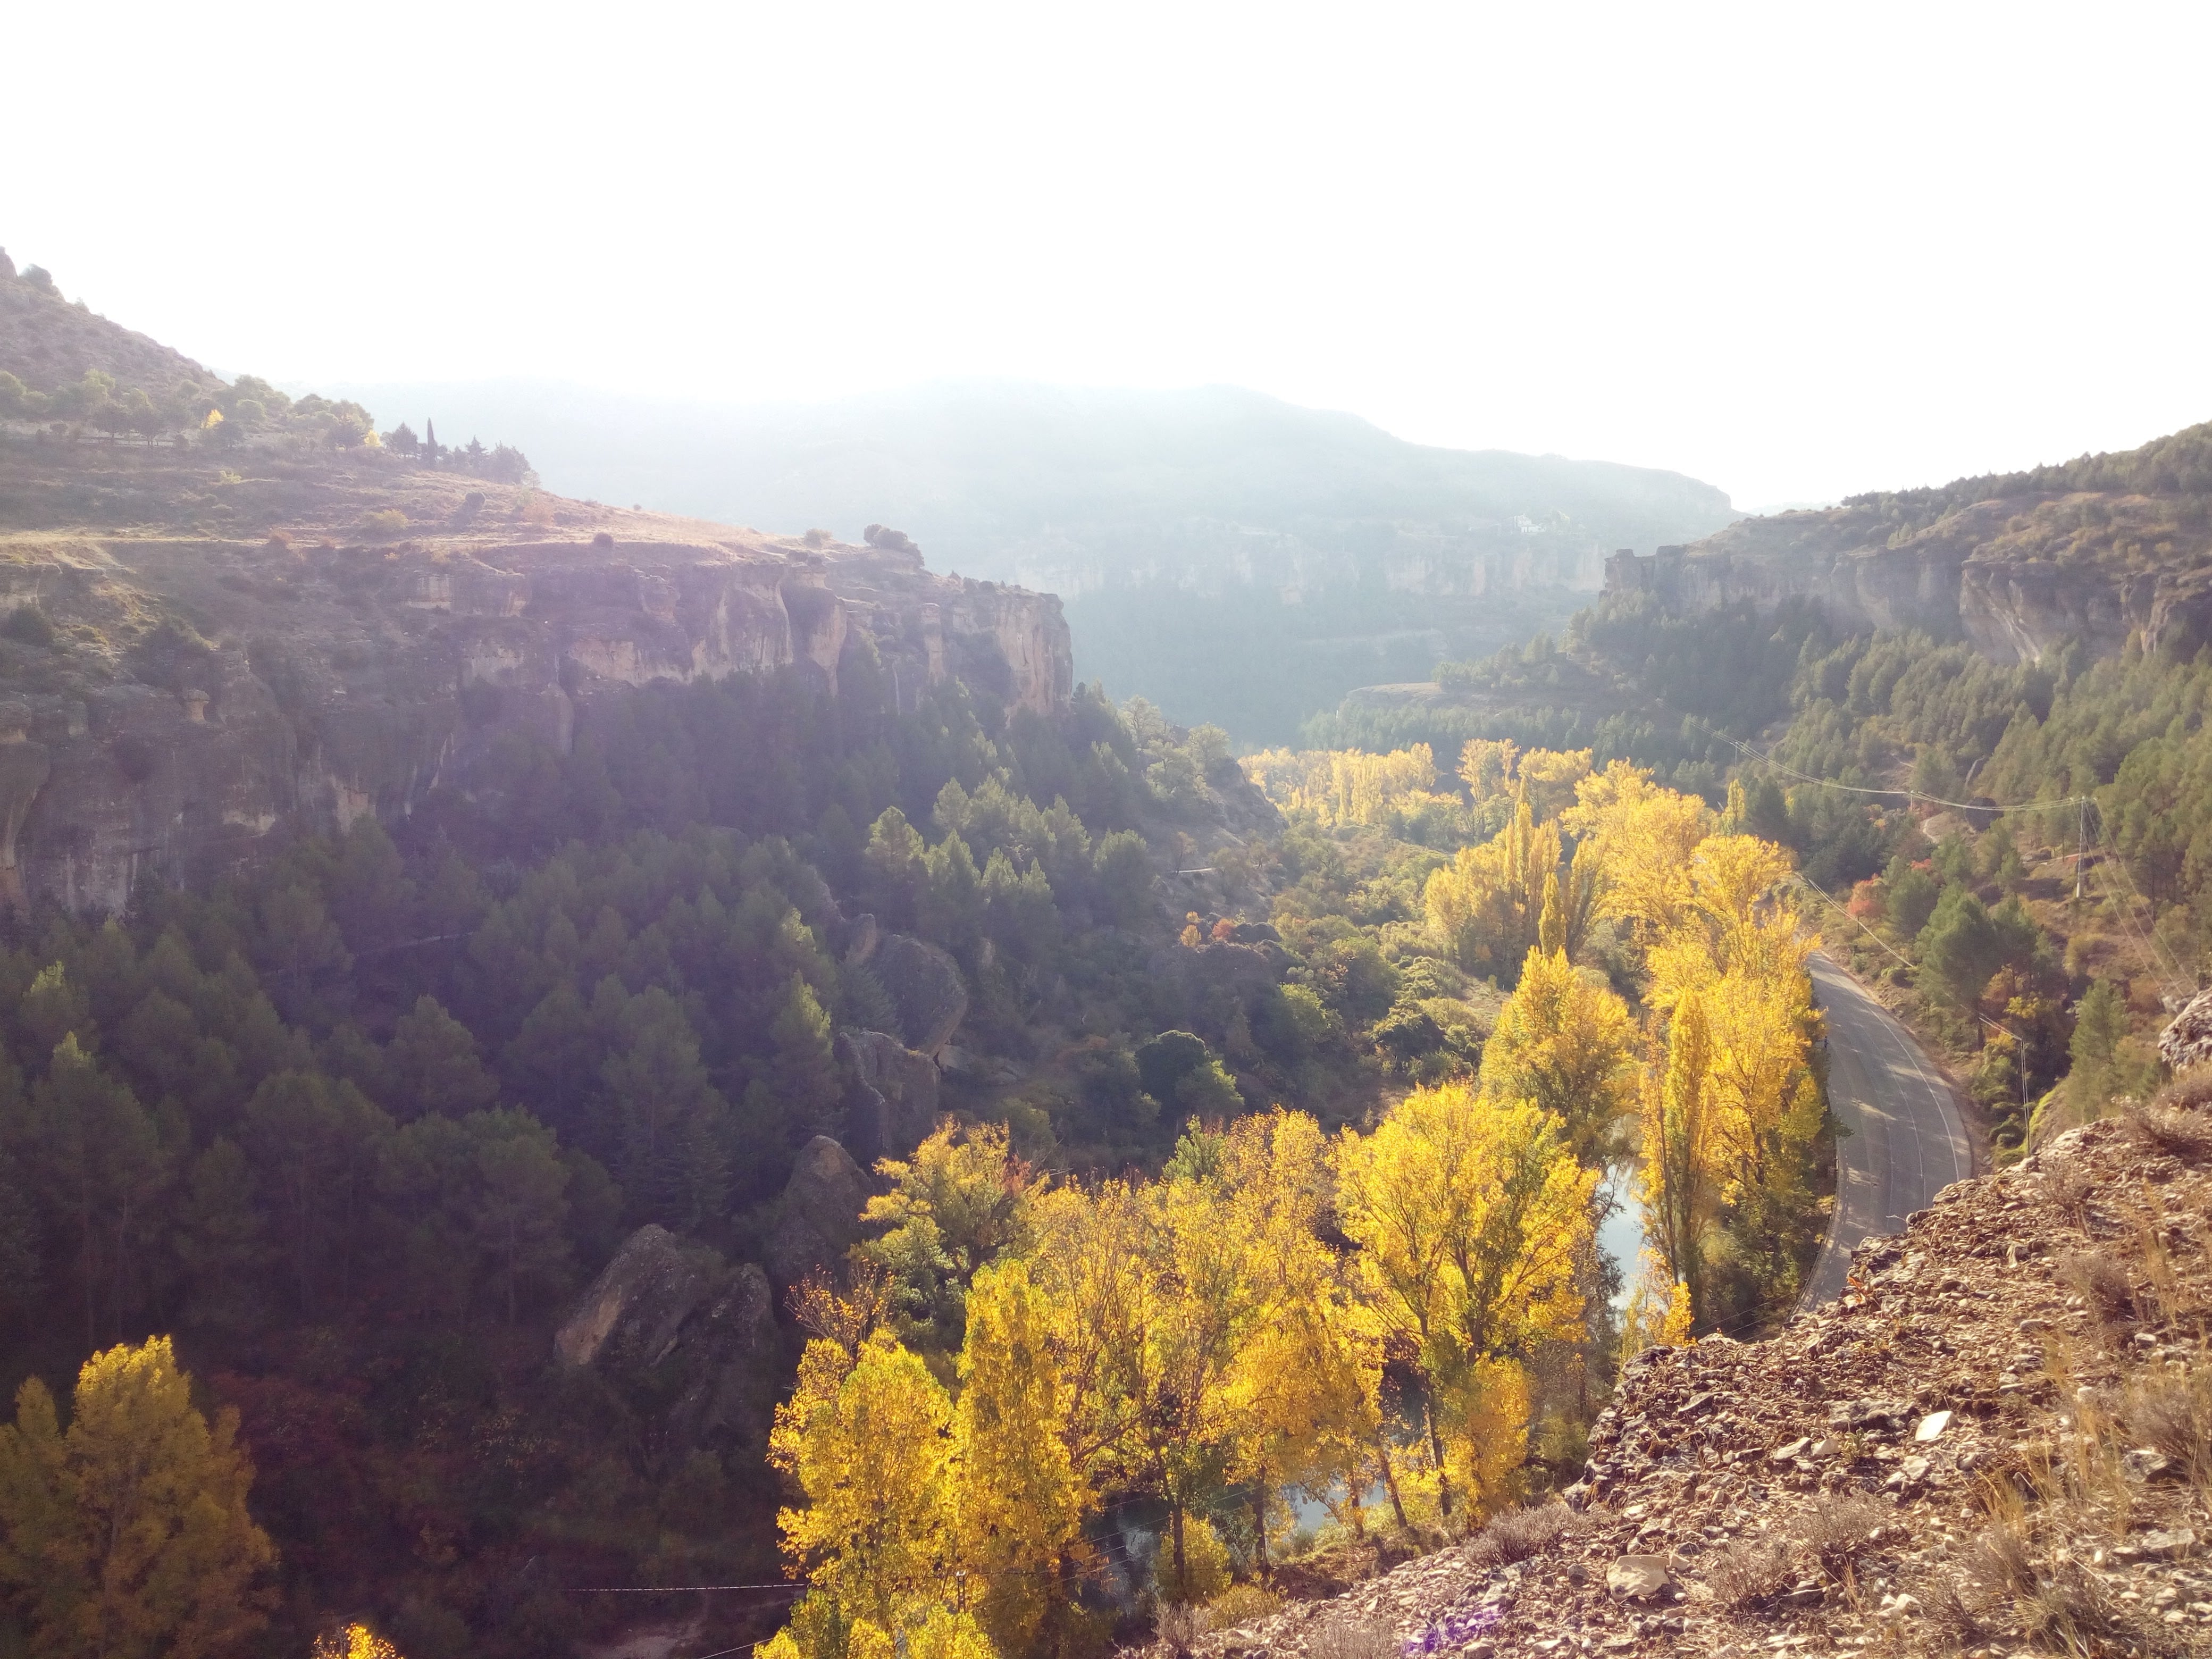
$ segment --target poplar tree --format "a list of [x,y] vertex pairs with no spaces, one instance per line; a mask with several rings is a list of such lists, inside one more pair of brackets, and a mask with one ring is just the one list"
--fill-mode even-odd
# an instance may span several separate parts
[[191,1402],[189,1380],[177,1370],[168,1338],[155,1337],[141,1346],[116,1346],[86,1361],[75,1389],[71,1424],[62,1431],[52,1395],[35,1376],[18,1389],[16,1422],[0,1430],[0,1572],[32,1628],[32,1651],[42,1659],[189,1659],[233,1653],[266,1621],[257,1580],[276,1560],[273,1547],[246,1510],[252,1469],[235,1444],[236,1413],[225,1409],[212,1425]]

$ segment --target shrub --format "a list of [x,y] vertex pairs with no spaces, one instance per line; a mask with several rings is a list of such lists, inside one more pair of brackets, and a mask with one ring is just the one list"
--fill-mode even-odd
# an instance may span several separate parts
[[1205,1627],[1210,1632],[1249,1625],[1279,1611],[1282,1599],[1257,1584],[1235,1584],[1206,1603],[1204,1609]]
[[1160,1606],[1155,1615],[1155,1635],[1176,1655],[1188,1655],[1205,1632],[1205,1619],[1200,1610],[1186,1602],[1173,1602]]
[[1723,1609],[1736,1612],[1754,1608],[1780,1593],[1789,1583],[1789,1554],[1780,1543],[1765,1540],[1744,1540],[1731,1545],[1717,1558],[1705,1581]]
[[388,538],[403,535],[408,531],[408,521],[404,514],[396,509],[382,509],[369,513],[363,517],[361,526],[364,533],[373,538]]
[[1867,1498],[1848,1495],[1818,1505],[1809,1515],[1801,1542],[1827,1577],[1839,1582],[1871,1544],[1890,1513]]
[[1528,1559],[1549,1547],[1571,1528],[1573,1516],[1563,1504],[1552,1504],[1537,1507],[1516,1508],[1497,1514],[1484,1528],[1468,1548],[1469,1561],[1480,1567],[1501,1566]]
[[1341,1609],[1323,1619],[1307,1639],[1307,1659],[1399,1659],[1401,1645],[1389,1625],[1371,1616]]
[[0,624],[0,634],[19,643],[39,647],[50,646],[56,634],[52,626],[36,606],[26,605],[14,609]]

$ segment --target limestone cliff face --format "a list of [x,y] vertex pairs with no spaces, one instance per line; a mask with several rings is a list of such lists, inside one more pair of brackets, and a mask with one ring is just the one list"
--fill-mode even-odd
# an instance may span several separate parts
[[2075,639],[2096,655],[2116,653],[2134,636],[2149,649],[2171,642],[2212,641],[2212,532],[2176,515],[2173,503],[2147,496],[2076,492],[2004,496],[1954,510],[1926,526],[1912,527],[1871,504],[1744,520],[1702,541],[1642,557],[1623,551],[1606,562],[1607,592],[1648,593],[1667,608],[1686,613],[1747,600],[1767,607],[1793,595],[1819,600],[1844,628],[1918,629],[1941,638],[1964,638],[1995,660],[2034,659]]
[[9,646],[0,682],[0,893],[118,910],[142,875],[197,884],[249,863],[281,823],[342,828],[366,812],[404,817],[433,785],[459,781],[506,733],[520,732],[567,750],[595,700],[630,686],[796,668],[834,694],[854,652],[873,651],[904,708],[950,675],[1008,707],[1053,713],[1073,690],[1069,634],[1054,597],[930,574],[917,556],[833,545],[816,550],[742,538],[724,541],[513,542],[459,538],[395,550],[81,539],[17,545],[0,568],[0,609],[36,605],[82,672],[62,673],[53,653]]

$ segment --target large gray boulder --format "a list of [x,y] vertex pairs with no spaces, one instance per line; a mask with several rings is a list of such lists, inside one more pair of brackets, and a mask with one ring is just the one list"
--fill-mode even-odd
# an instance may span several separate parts
[[680,1455],[703,1446],[734,1446],[756,1454],[764,1449],[775,1404],[787,1378],[772,1289],[761,1267],[750,1262],[730,1265],[709,1248],[684,1245],[659,1224],[647,1224],[630,1237],[577,1303],[554,1337],[556,1354],[566,1369],[596,1370],[627,1386],[644,1381],[650,1395],[674,1401],[662,1413],[651,1437],[664,1451]]
[[2161,1033],[2157,1042],[2160,1056],[2176,1073],[2212,1060],[2212,989],[2194,996]]
[[957,965],[944,950],[908,935],[893,933],[882,938],[870,965],[897,1012],[904,1045],[933,1058],[956,1031],[968,1007],[968,994]]
[[841,1269],[848,1250],[860,1235],[860,1215],[869,1194],[865,1173],[840,1143],[827,1136],[817,1135],[801,1150],[781,1201],[779,1217],[763,1251],[768,1276],[778,1289],[786,1292],[813,1273],[835,1274]]
[[556,1355],[570,1368],[602,1364],[650,1367],[659,1364],[674,1348],[685,1322],[713,1289],[713,1252],[685,1249],[665,1227],[649,1223],[630,1236],[580,1299],[555,1336]]
[[835,1051],[851,1079],[847,1094],[847,1143],[862,1163],[908,1152],[933,1127],[939,1110],[939,1077],[937,1065],[927,1055],[906,1048],[896,1037],[883,1032],[850,1030],[838,1033]]

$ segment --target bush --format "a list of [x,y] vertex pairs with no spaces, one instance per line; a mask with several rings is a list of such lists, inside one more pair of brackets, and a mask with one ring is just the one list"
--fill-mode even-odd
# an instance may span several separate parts
[[377,538],[391,538],[405,534],[410,524],[404,514],[396,509],[383,509],[369,513],[363,517],[360,526],[364,534]]
[[38,647],[50,646],[56,635],[53,627],[36,606],[26,605],[13,610],[0,625],[0,635],[20,643]]

